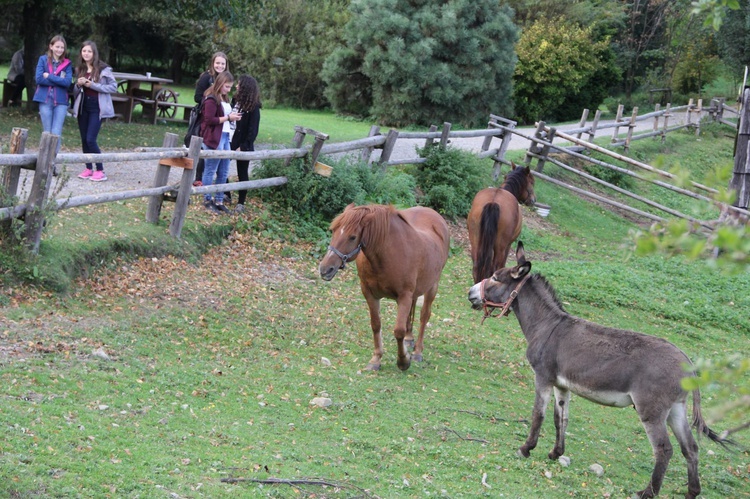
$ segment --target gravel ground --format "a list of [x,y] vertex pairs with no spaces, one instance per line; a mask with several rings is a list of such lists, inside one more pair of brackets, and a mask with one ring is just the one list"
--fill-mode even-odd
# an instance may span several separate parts
[[[147,188],[152,186],[157,164],[157,160],[122,162],[104,164],[108,180],[104,182],[93,182],[76,177],[83,170],[84,165],[70,164],[64,165],[63,174],[55,177],[50,191],[58,200],[67,197]],[[424,145],[424,139],[399,139],[392,154],[391,160],[416,158],[415,149]],[[475,152],[480,152],[484,138],[454,138],[449,141],[452,146]],[[32,182],[31,172],[23,170],[18,196],[25,200]],[[529,140],[514,133],[508,150],[523,150],[529,147]],[[653,130],[653,121],[645,120],[637,123],[636,133]],[[178,168],[173,168],[170,174],[169,184],[178,184],[183,171]],[[670,126],[684,122],[684,112],[670,119]],[[517,129],[525,135],[532,136],[535,131],[535,127],[521,127]],[[230,177],[237,175],[236,164],[233,160],[230,166]],[[500,139],[493,138],[489,148],[497,148],[500,144]],[[558,127],[561,131],[576,128],[576,124]],[[613,129],[605,129],[599,136],[611,135]],[[79,151],[66,150],[63,146],[63,152],[77,152]],[[626,128],[620,128],[621,137]],[[259,149],[270,146],[259,145]],[[377,150],[372,157],[377,158]]]

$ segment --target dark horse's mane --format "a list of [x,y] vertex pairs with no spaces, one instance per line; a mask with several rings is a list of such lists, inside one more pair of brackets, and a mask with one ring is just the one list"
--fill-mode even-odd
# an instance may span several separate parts
[[518,167],[509,172],[506,176],[501,188],[509,192],[518,199],[519,199],[526,185],[526,169]]
[[360,228],[362,231],[361,241],[364,247],[372,249],[379,247],[386,239],[389,229],[391,216],[399,214],[393,205],[366,205],[351,208],[338,215],[330,224],[330,231],[335,232],[342,229],[346,232],[355,232]]

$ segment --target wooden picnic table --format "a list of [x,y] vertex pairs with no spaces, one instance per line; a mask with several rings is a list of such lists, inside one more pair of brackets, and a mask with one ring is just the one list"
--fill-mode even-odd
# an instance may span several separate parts
[[131,123],[133,108],[137,105],[141,105],[145,115],[155,122],[158,114],[163,114],[170,118],[175,114],[176,108],[171,106],[176,105],[178,94],[173,90],[162,86],[174,82],[170,79],[135,73],[112,72],[118,83],[118,92],[112,96],[116,114],[121,115],[124,121]]

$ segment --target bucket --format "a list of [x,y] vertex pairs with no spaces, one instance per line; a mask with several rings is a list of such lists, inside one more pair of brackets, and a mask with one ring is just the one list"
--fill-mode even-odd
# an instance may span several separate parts
[[534,207],[537,212],[541,217],[545,218],[549,215],[551,208],[549,205],[547,205],[539,203],[535,203]]

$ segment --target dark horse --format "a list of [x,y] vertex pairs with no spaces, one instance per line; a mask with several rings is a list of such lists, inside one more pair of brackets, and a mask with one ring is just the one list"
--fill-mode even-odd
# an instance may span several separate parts
[[[698,447],[687,418],[687,392],[682,388],[681,379],[691,375],[682,368],[691,362],[679,348],[663,339],[631,331],[606,327],[572,316],[564,311],[552,288],[540,274],[530,275],[531,264],[526,258],[520,241],[516,249],[517,267],[499,269],[492,277],[474,285],[469,292],[469,299],[475,309],[485,308],[485,318],[495,308],[502,308],[501,316],[513,309],[528,344],[526,356],[535,374],[535,399],[529,436],[518,452],[526,458],[536,446],[546,407],[553,391],[555,396],[554,415],[556,442],[548,457],[554,460],[563,455],[571,391],[598,404],[615,407],[634,406],[653,448],[655,463],[650,482],[637,496],[648,499],[658,494],[673,451],[667,429],[667,423],[678,441],[688,469],[688,498],[695,498],[701,491],[698,470]],[[700,393],[696,388],[693,393],[692,426],[712,440],[723,445],[731,442],[721,438],[708,427],[701,415]]]
[[473,278],[475,283],[491,276],[495,270],[504,267],[510,251],[512,242],[519,236],[522,228],[522,213],[518,203],[532,206],[536,201],[534,190],[534,178],[529,167],[518,167],[512,162],[511,169],[500,188],[487,188],[478,192],[474,198],[467,220],[467,226],[470,242],[473,267]]
[[333,279],[339,269],[343,269],[346,262],[355,257],[362,292],[368,304],[374,343],[374,353],[366,369],[379,370],[383,351],[381,332],[380,303],[381,298],[395,299],[397,303],[397,316],[394,333],[398,346],[398,368],[406,371],[410,365],[410,357],[404,346],[404,340],[413,341],[412,329],[418,296],[425,296],[421,310],[419,334],[411,357],[416,361],[422,361],[424,331],[431,314],[431,307],[438,290],[438,284],[449,253],[449,229],[443,218],[433,210],[421,206],[398,211],[393,206],[373,205],[355,207],[351,204],[331,222],[332,237],[329,250],[319,265],[320,276],[327,281]]

